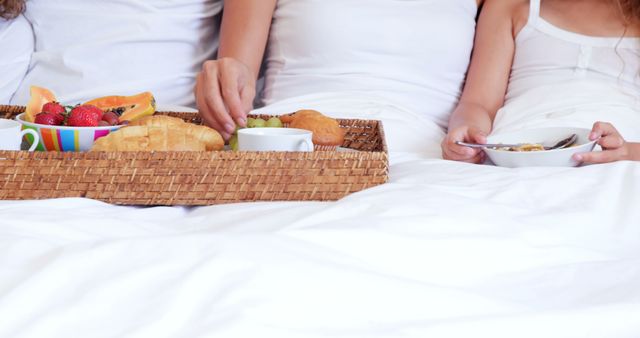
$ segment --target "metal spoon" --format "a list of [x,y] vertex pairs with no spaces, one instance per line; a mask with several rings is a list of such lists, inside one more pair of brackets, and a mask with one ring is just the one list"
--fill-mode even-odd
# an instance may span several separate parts
[[[514,144],[479,144],[469,143],[458,141],[456,141],[456,144],[463,146],[474,148],[516,148],[521,146],[526,143]],[[561,149],[569,147],[574,144],[577,140],[577,134],[573,134],[566,138],[559,141],[554,145],[550,147],[544,147],[545,150],[550,150]]]
[[545,147],[545,150],[547,150],[562,149],[567,148],[573,145],[577,142],[577,134],[573,134],[568,137],[560,141],[554,145],[550,147]]

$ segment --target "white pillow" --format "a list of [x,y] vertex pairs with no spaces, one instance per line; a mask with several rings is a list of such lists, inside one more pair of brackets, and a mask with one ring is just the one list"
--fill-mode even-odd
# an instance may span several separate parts
[[35,36],[35,49],[29,70],[12,101],[16,104],[23,104],[28,101],[30,84],[50,88],[63,103],[74,103],[105,95],[128,95],[151,90],[159,104],[166,104],[194,106],[193,88],[196,75],[203,61],[214,57],[217,48],[219,15],[222,8],[222,0],[167,0],[161,1],[139,0],[118,0],[112,1],[90,0],[32,0],[27,2],[26,18],[31,22]]

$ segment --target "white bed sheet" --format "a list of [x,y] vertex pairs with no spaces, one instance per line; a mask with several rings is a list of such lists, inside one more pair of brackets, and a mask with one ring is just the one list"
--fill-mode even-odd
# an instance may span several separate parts
[[427,152],[393,152],[390,183],[329,203],[310,202],[254,203],[193,208],[175,207],[136,208],[115,206],[86,199],[0,202],[0,337],[608,337],[639,337],[640,333],[640,163],[625,162],[577,168],[537,168],[509,169],[437,160],[437,143],[433,143]]

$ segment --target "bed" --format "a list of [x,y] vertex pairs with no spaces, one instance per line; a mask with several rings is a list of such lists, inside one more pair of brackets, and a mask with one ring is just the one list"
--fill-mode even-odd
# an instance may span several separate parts
[[[343,100],[317,100],[313,101],[331,111],[333,106],[352,107],[336,114],[367,110],[385,119],[385,131],[402,122],[410,132],[416,124],[422,133],[390,132],[390,183],[351,195],[337,202],[284,202],[239,204],[193,208],[181,207],[144,208],[115,206],[88,199],[0,201],[0,337],[537,337],[640,337],[640,163],[627,162],[571,168],[533,168],[511,169],[439,160],[438,135],[426,123],[404,120],[387,106],[366,99],[359,105]],[[272,112],[285,107],[266,107]]]

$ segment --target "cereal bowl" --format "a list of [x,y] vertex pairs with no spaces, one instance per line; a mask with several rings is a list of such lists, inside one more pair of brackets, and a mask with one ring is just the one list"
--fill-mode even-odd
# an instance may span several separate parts
[[[22,125],[22,129],[31,129],[36,131],[40,135],[40,140],[36,149],[40,151],[87,151],[91,149],[95,140],[123,127],[123,125],[110,126],[90,127],[54,126],[33,123],[23,120],[24,113],[16,116],[16,120]],[[27,134],[25,137],[30,146],[33,142],[33,137]]]
[[492,135],[487,138],[487,143],[498,144],[539,144],[546,147],[550,147],[554,145],[559,141],[573,134],[577,134],[577,139],[573,146],[561,149],[521,152],[502,149],[487,148],[485,151],[488,157],[495,165],[499,166],[512,168],[523,167],[574,167],[580,164],[572,159],[573,155],[579,153],[589,152],[593,150],[597,142],[589,140],[590,129],[582,128],[575,128],[557,127],[555,128],[547,128],[529,129],[506,133]]

